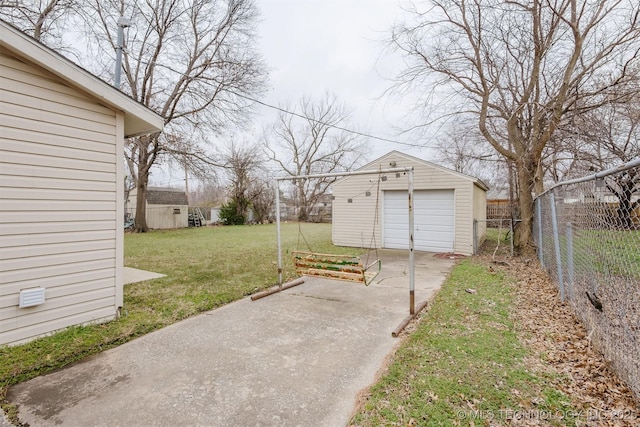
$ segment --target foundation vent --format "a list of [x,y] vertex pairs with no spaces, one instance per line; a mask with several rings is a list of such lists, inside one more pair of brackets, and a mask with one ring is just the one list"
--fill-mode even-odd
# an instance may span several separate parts
[[45,302],[45,288],[30,288],[32,289],[21,290],[19,296],[19,308],[24,308],[39,305]]

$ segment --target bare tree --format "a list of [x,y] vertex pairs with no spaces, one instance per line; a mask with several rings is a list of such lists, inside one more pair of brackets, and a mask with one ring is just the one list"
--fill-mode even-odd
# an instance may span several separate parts
[[91,9],[87,8],[87,22],[96,22],[92,30],[100,45],[110,47],[100,58],[104,68],[98,72],[105,73],[113,69],[116,44],[117,19],[122,15],[132,20],[125,42],[122,65],[124,90],[137,100],[160,113],[165,119],[165,132],[129,139],[126,149],[127,161],[138,191],[135,224],[136,231],[146,232],[146,191],[150,170],[162,156],[177,156],[180,162],[188,161],[211,166],[217,165],[209,147],[210,135],[243,123],[252,109],[246,97],[257,94],[263,89],[266,77],[263,64],[259,56],[252,48],[255,44],[254,28],[257,20],[257,11],[253,0],[93,0]]
[[415,4],[407,12],[407,20],[392,30],[390,46],[406,55],[407,66],[399,76],[396,88],[402,90],[424,90],[426,86],[449,85],[460,101],[455,104],[456,111],[475,114],[480,132],[492,148],[515,165],[521,221],[516,230],[516,245],[521,252],[531,252],[534,248],[532,232],[533,216],[533,194],[543,191],[543,153],[565,116],[573,111],[583,112],[597,108],[609,102],[612,89],[624,85],[639,58],[640,44],[640,6],[636,0],[527,0],[517,1],[479,0],[431,0],[424,9]]
[[[564,133],[572,136],[568,139],[576,156],[572,165],[577,169],[584,171],[602,170],[628,162],[640,156],[640,85],[636,85],[636,93],[621,97],[615,96],[615,101],[605,105],[597,110],[593,110],[583,114],[563,128]],[[628,229],[633,227],[632,212],[638,204],[633,202],[632,197],[640,188],[640,172],[636,169],[632,169],[604,178],[606,187],[618,198],[618,217],[621,221],[622,227]]]
[[269,192],[268,188],[265,189],[263,185],[264,181],[261,177],[267,175],[263,167],[264,163],[261,150],[255,145],[232,143],[227,154],[225,155],[223,160],[229,182],[229,196],[235,208],[235,213],[238,217],[247,218],[250,209],[254,201],[260,199],[261,193],[265,191]]
[[[490,147],[483,143],[483,137],[477,129],[477,124],[469,120],[458,120],[455,125],[452,125],[443,138],[439,138],[435,144],[436,154],[436,160],[442,164],[462,173],[478,177],[487,182],[502,174],[498,169],[500,165],[504,163],[504,159],[500,158]],[[504,179],[501,175],[499,179]]]
[[63,35],[66,27],[65,23],[70,16],[76,14],[79,4],[78,0],[0,0],[0,17],[6,21],[14,25],[37,40],[45,43],[51,47],[60,48],[63,42]]
[[483,144],[484,138],[477,128],[477,124],[463,118],[459,118],[446,134],[445,138],[438,139],[436,146],[436,161],[457,171],[479,178],[489,186],[490,190],[494,190],[495,197],[504,198],[503,194],[507,194],[509,204],[506,210],[500,210],[500,216],[508,215],[513,221],[519,217],[517,207],[515,203],[517,190],[517,183],[514,178],[512,162],[499,155],[487,144]]
[[[298,104],[301,112],[298,116],[282,112],[275,123],[265,131],[266,149],[269,159],[280,167],[286,174],[293,176],[328,173],[342,171],[348,171],[361,164],[364,158],[364,140],[358,135],[341,129],[349,124],[350,111],[332,95],[327,94],[320,100],[315,101],[308,97],[303,97]],[[314,179],[300,179],[295,182],[298,208],[298,220],[303,221],[308,220],[309,209],[327,192],[330,185],[335,182],[335,178],[318,178]]]
[[254,222],[259,223],[266,223],[274,221],[275,203],[275,194],[269,179],[267,179],[263,176],[259,176],[253,181],[252,198],[252,209],[254,216]]
[[225,189],[224,188],[217,179],[203,179],[205,180],[200,180],[197,186],[191,189],[188,195],[190,204],[194,206],[200,206],[219,207],[224,200]]

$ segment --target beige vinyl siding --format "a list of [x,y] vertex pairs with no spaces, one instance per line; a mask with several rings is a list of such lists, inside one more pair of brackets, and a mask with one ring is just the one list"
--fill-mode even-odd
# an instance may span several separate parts
[[[122,266],[122,221],[123,175],[121,161],[124,116],[101,104],[39,68],[23,62],[0,48],[0,344],[21,342],[71,325],[114,318],[117,308],[122,305],[122,273],[116,270]],[[18,309],[19,290],[44,286],[46,299],[44,304],[28,308]]]
[[[360,247],[363,240],[368,244],[369,240],[365,239],[375,229],[377,247],[381,247],[382,237],[383,205],[382,200],[377,200],[378,224],[373,228],[376,202],[377,175],[356,175],[346,177],[336,182],[333,187],[335,199],[333,203],[333,244],[340,246]],[[391,152],[377,161],[366,166],[364,170],[374,170],[390,168],[393,161],[397,168],[414,167],[414,190],[426,190],[437,189],[454,191],[454,204],[455,224],[454,251],[463,254],[473,254],[473,221],[474,185],[470,177],[455,173],[395,152]],[[386,174],[387,180],[381,181],[379,187],[382,192],[386,190],[408,190],[408,177],[402,173],[398,178],[395,174]],[[370,188],[371,197],[365,197],[365,190]],[[353,197],[353,203],[347,204],[348,197]]]
[[[359,179],[341,181],[340,186],[334,186],[334,194],[335,198],[332,203],[332,235],[333,245],[368,248],[380,247],[382,239],[382,227],[381,219],[383,204],[381,194],[376,203],[376,187],[371,190],[371,196],[366,197],[363,191],[369,185],[367,175],[350,177]],[[376,204],[379,213],[377,223],[375,218]],[[351,197],[352,203],[347,202]],[[371,175],[374,180],[376,175]]]

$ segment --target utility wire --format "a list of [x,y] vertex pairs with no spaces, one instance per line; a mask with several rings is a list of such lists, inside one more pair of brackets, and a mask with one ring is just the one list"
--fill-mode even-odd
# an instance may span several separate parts
[[[357,135],[385,142],[388,142],[414,148],[424,148],[423,145],[404,142],[399,141],[373,135],[347,128],[340,126],[334,125],[291,111],[285,109],[259,100],[250,96],[239,93],[231,89],[227,89],[228,92],[236,96],[278,111],[323,125]],[[177,74],[181,74],[180,72],[166,65],[155,64]],[[413,128],[419,127],[418,125]]]
[[229,90],[229,92],[237,96],[261,105],[296,117],[315,122],[315,123],[330,127],[350,133],[368,138],[415,148],[418,147],[423,147],[422,145],[403,142],[369,134],[351,129],[336,125],[331,124],[291,111],[285,109],[259,100],[252,97]]

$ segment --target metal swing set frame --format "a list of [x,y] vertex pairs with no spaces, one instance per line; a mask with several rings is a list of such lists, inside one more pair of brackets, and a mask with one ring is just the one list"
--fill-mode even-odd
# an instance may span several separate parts
[[[383,169],[333,173],[301,175],[276,178],[275,183],[278,281],[277,287],[250,297],[253,301],[304,283],[304,279],[300,278],[283,284],[283,269],[281,235],[280,200],[280,182],[289,180],[352,176],[357,175],[377,175],[389,173],[406,173],[408,180],[408,197],[409,247],[408,251],[409,263],[409,314],[392,333],[392,336],[397,337],[410,321],[427,305],[427,301],[420,303],[416,309],[415,302],[415,272],[414,239],[413,184],[414,167],[395,167]],[[368,286],[381,270],[381,263],[379,259],[368,265],[363,265],[356,257],[295,251],[293,255],[297,270],[301,274],[361,282]],[[369,271],[377,264],[378,272]]]

